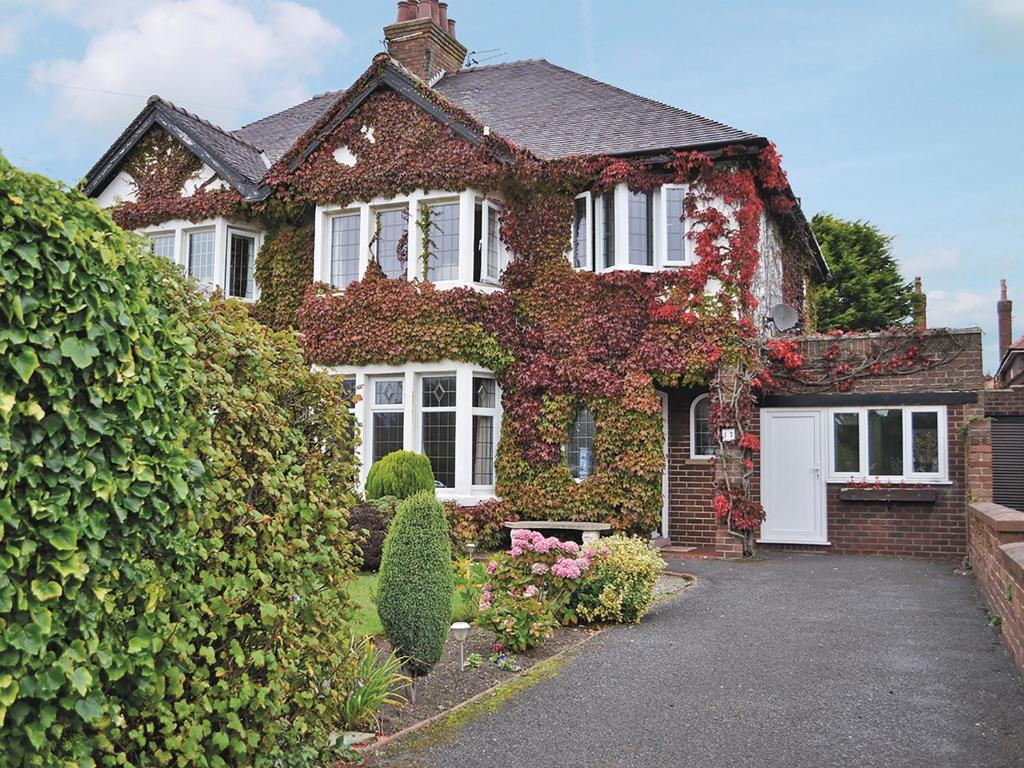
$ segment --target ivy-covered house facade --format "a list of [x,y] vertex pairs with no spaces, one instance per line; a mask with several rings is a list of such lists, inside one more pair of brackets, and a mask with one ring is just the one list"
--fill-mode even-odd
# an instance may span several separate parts
[[[619,529],[653,534],[672,544],[736,555],[760,540],[770,544],[946,555],[960,545],[955,498],[964,486],[954,431],[970,415],[980,384],[980,340],[976,332],[909,330],[876,336],[816,335],[809,297],[829,271],[769,140],[615,88],[541,60],[464,68],[466,53],[443,2],[403,0],[385,33],[387,47],[356,82],[230,132],[155,96],[84,178],[84,188],[123,225],[149,236],[155,252],[174,261],[203,285],[246,303],[265,324],[298,329],[311,364],[342,376],[353,392],[363,479],[374,461],[396,449],[417,450],[430,457],[441,497],[469,506],[499,499],[506,513],[529,519],[606,520]],[[877,497],[852,513],[847,507],[875,486],[930,489],[906,503]],[[920,552],[896,546],[902,526],[924,528]]]

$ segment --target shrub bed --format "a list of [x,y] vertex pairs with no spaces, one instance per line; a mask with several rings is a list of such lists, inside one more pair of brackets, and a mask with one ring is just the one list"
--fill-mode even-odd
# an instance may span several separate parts
[[446,501],[445,506],[451,529],[453,548],[464,549],[467,544],[475,544],[480,551],[494,551],[500,549],[506,541],[507,531],[504,527],[505,522],[515,522],[520,518],[499,500],[490,499],[471,506],[464,506],[452,501]]

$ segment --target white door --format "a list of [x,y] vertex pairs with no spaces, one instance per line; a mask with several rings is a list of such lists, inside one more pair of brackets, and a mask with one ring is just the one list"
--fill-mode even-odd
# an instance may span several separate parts
[[760,541],[767,543],[827,544],[825,483],[823,477],[824,466],[823,435],[823,411],[811,409],[763,409],[761,415],[763,461],[761,475],[761,491],[766,517],[762,524]]

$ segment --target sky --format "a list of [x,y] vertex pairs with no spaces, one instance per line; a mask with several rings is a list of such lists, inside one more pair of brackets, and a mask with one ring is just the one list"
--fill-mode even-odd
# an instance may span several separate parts
[[[449,15],[457,21],[458,36],[483,64],[537,57],[774,140],[808,218],[821,211],[874,224],[891,236],[906,278],[923,277],[931,325],[983,327],[986,370],[996,366],[995,306],[1000,278],[1006,278],[1018,309],[1014,337],[1024,334],[1024,152],[1024,0],[660,0],[449,0]],[[396,3],[386,0],[148,0],[0,0],[0,90],[5,108],[0,124],[0,150],[17,166],[76,183],[155,92],[229,130],[323,91],[345,88],[359,76],[382,46],[382,26],[394,20]]]

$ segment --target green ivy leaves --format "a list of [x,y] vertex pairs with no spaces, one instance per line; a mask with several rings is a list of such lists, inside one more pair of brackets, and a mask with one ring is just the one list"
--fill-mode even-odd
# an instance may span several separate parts
[[60,349],[63,356],[71,359],[76,366],[81,369],[87,368],[98,355],[99,351],[95,343],[88,341],[84,341],[76,337],[67,337],[61,342]]

